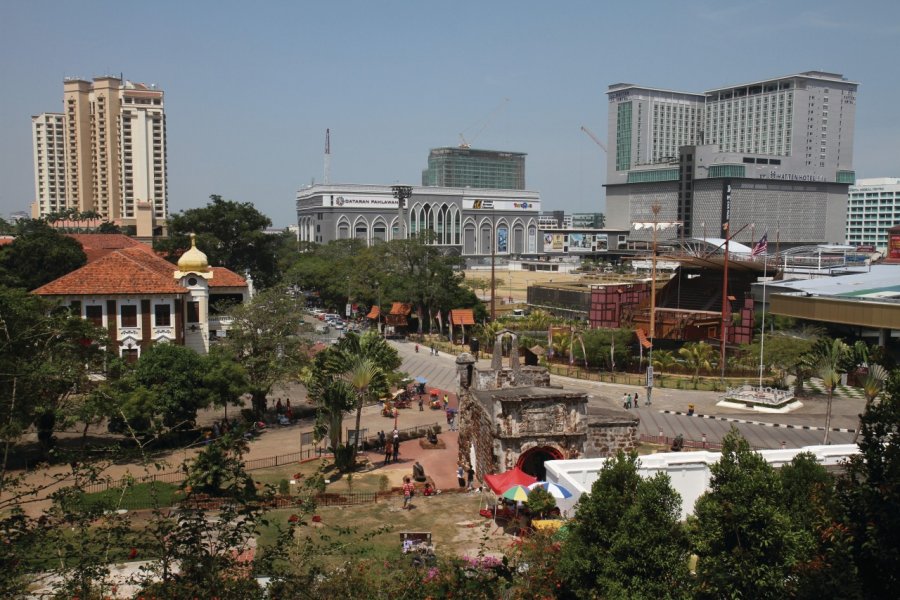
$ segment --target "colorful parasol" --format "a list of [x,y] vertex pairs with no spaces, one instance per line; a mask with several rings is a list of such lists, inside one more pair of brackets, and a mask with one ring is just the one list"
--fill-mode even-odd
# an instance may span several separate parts
[[524,486],[520,485],[515,485],[506,490],[501,497],[518,502],[527,502],[529,489]]
[[531,490],[540,487],[550,493],[550,495],[557,499],[564,499],[572,497],[572,493],[566,488],[555,483],[543,481],[539,481],[529,485],[527,489]]

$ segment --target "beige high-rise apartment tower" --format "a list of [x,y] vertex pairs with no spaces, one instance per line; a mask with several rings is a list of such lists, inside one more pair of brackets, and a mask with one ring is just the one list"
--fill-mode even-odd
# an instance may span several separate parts
[[[32,210],[33,216],[42,216],[68,208],[75,208],[82,212],[95,211],[103,218],[121,225],[138,225],[138,235],[149,235],[146,216],[152,216],[150,227],[162,225],[168,215],[165,112],[162,91],[151,85],[135,83],[115,77],[99,77],[91,81],[68,79],[64,81],[64,109],[61,115],[47,113],[34,117],[36,201]],[[51,199],[46,185],[49,181],[48,164],[64,164],[62,179],[64,196]],[[63,134],[62,144],[48,147],[46,138],[47,122],[52,120],[55,128],[61,119]]]

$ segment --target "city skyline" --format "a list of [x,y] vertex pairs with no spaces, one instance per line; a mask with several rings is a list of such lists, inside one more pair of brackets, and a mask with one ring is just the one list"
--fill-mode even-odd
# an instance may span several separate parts
[[[619,82],[694,90],[811,70],[839,72],[860,84],[854,145],[854,165],[858,179],[899,175],[894,144],[900,125],[893,99],[898,85],[883,67],[900,49],[900,7],[892,2],[870,2],[850,14],[842,2],[779,3],[688,2],[676,5],[652,2],[630,7],[572,3],[551,10],[535,3],[459,4],[450,9],[408,3],[319,5],[203,3],[182,6],[168,2],[114,9],[108,2],[7,4],[0,8],[0,73],[9,85],[0,110],[0,214],[27,210],[35,197],[30,116],[59,111],[63,78],[113,75],[158,86],[166,92],[169,212],[205,205],[210,194],[253,203],[279,226],[294,224],[296,190],[314,180],[322,183],[325,129],[332,129],[331,183],[417,184],[431,148],[456,145],[462,132],[472,147],[528,153],[526,189],[539,192],[545,209],[572,212],[605,211],[606,155],[580,128],[583,124],[606,140],[606,87]],[[99,13],[107,21],[103,37],[85,34]],[[144,40],[144,23],[157,23],[152,44]]]

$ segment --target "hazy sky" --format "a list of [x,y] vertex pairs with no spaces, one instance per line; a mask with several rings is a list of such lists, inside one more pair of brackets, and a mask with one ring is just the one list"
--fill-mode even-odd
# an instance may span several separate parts
[[526,152],[526,187],[540,192],[545,208],[572,211],[604,210],[605,154],[579,128],[585,124],[606,141],[607,85],[621,81],[690,92],[809,70],[835,71],[859,83],[854,164],[858,177],[900,176],[900,76],[900,1],[710,0],[586,2],[410,1],[231,2],[225,1],[127,2],[0,0],[0,214],[28,209],[34,195],[30,115],[62,109],[62,78],[120,74],[134,81],[157,84],[166,94],[170,211],[205,205],[210,194],[253,203],[279,226],[295,222],[294,199],[297,188],[323,179],[324,131],[332,128],[332,182],[419,185],[429,148],[458,144],[460,131],[473,138],[473,147]]

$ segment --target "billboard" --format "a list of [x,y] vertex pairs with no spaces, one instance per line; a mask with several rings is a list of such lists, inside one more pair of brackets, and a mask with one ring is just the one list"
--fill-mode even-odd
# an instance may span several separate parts
[[607,234],[598,234],[590,233],[577,232],[573,233],[543,233],[544,246],[543,250],[546,252],[569,254],[582,254],[600,252],[604,252],[608,250],[608,238]]

